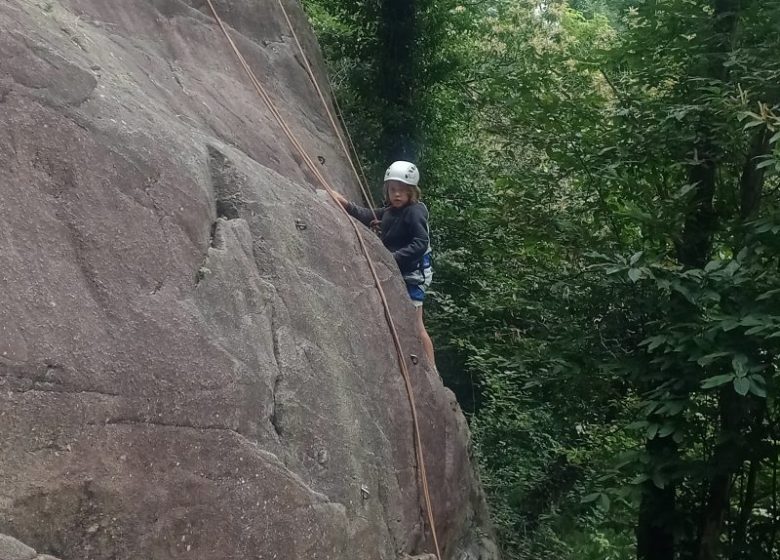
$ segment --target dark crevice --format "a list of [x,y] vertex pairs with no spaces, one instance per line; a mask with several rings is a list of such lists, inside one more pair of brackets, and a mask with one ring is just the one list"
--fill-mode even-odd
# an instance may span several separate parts
[[53,363],[31,363],[25,362],[17,363],[6,360],[0,359],[0,384],[11,393],[55,393],[73,395],[85,394],[114,397],[122,396],[120,394],[103,391],[95,388],[91,389],[71,385],[64,377],[66,370],[65,366]]
[[219,197],[216,201],[216,209],[218,217],[223,218],[229,220],[235,219],[239,217],[237,208],[234,200],[224,199],[219,199]]
[[35,386],[27,388],[15,388],[10,391],[17,394],[36,393],[58,394],[65,395],[90,395],[95,396],[110,397],[114,398],[123,396],[122,394],[97,390],[81,389],[65,389],[58,386],[54,387],[44,387],[46,386],[36,384]]
[[293,57],[295,61],[306,73],[308,79],[314,84],[306,66],[304,61],[302,60],[298,54],[294,53]]
[[277,435],[281,438],[283,434],[280,418],[282,406],[277,400],[277,394],[281,380],[281,375],[278,375],[274,381],[274,385],[272,391],[272,409],[270,417],[270,421]]
[[224,425],[217,424],[199,425],[180,422],[167,422],[151,419],[146,419],[130,417],[118,417],[116,418],[110,418],[103,422],[87,422],[87,425],[101,426],[110,425],[128,425],[151,426],[166,428],[191,429],[209,431],[207,430],[232,432],[244,437],[244,435],[234,429]]
[[272,389],[272,408],[269,420],[273,427],[277,435],[281,438],[283,433],[281,418],[283,407],[277,397],[282,379],[281,360],[281,354],[278,336],[277,316],[276,307],[272,305],[271,320],[272,350],[277,369],[277,372]]
[[[220,224],[220,220],[231,220],[239,218],[245,203],[241,195],[241,186],[245,180],[236,170],[232,162],[218,149],[211,145],[207,145],[209,170],[214,194],[215,211],[217,219],[211,224],[209,236],[209,249],[222,249],[224,245]],[[195,284],[197,285],[208,275],[208,251],[204,256],[203,262],[195,274]]]
[[209,145],[208,149],[209,159],[209,166],[215,198],[216,217],[230,220],[239,218],[243,203],[241,195],[241,186],[244,180],[235,169],[234,165],[224,154],[214,147]]
[[210,247],[216,249],[220,249],[224,248],[224,239],[221,230],[219,226],[219,221],[212,222],[210,237]]
[[271,40],[265,39],[261,41],[262,46],[267,47],[270,45],[279,45],[286,46],[286,43],[284,39],[285,36],[283,36],[278,40]]

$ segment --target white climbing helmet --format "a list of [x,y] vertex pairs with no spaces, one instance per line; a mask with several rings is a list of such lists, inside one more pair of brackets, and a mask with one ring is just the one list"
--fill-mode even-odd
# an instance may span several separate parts
[[385,174],[385,182],[394,180],[413,186],[418,186],[420,178],[420,174],[417,166],[412,163],[405,161],[396,161],[390,165]]

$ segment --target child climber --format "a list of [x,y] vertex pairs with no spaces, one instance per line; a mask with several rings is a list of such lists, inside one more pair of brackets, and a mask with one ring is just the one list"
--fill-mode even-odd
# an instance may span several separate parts
[[417,313],[417,327],[426,353],[431,364],[435,364],[433,344],[424,326],[422,306],[426,290],[432,280],[431,254],[427,207],[420,201],[419,172],[414,164],[404,161],[396,161],[386,170],[384,185],[385,206],[374,210],[357,206],[348,201],[341,195],[337,194],[338,201],[350,215],[369,227],[374,224],[374,214],[381,225],[381,239],[385,246],[393,255],[406,283],[407,290]]

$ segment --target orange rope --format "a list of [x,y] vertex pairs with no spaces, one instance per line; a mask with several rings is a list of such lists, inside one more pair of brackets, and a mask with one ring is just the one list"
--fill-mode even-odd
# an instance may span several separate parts
[[[354,163],[350,152],[345,143],[340,129],[333,115],[329,105],[320,87],[309,61],[294,29],[293,25],[286,9],[283,4],[282,0],[278,0],[278,2],[293,38],[297,46],[306,70],[324,107],[330,122],[342,148],[347,158],[363,194],[365,200],[369,204],[375,220],[377,220],[377,216],[374,210],[376,205],[368,187],[367,181],[363,183]],[[355,156],[361,168],[361,173],[363,170],[356,152],[355,151]],[[345,125],[344,129],[349,137],[351,142],[351,137]],[[365,181],[365,175],[363,172],[363,178]]]
[[[345,120],[337,97],[333,91],[332,85],[330,89],[332,93],[332,97],[337,115],[343,127],[347,137],[348,142],[359,168],[362,179],[367,189],[369,183],[359,156],[348,127]],[[373,197],[372,199],[372,205],[373,203]],[[369,194],[370,196],[370,189]]]
[[416,452],[427,515],[437,559],[442,560],[432,508],[417,410],[410,376],[396,326],[393,320],[388,301],[369,251],[359,227],[338,201],[336,193],[306,152],[286,123],[268,94],[253,72],[228,32],[214,5],[212,0],[206,0],[215,19],[259,95],[263,100],[294,147],[312,172],[345,215],[352,226],[368,265],[381,301],[384,313],[395,347],[400,371],[403,378],[411,410]]

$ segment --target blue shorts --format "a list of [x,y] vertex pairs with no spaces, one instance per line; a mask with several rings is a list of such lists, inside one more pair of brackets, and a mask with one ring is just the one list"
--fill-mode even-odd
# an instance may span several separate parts
[[414,306],[418,307],[422,306],[425,296],[426,285],[422,285],[406,284],[407,290],[410,297]]
[[433,272],[430,249],[421,259],[418,268],[408,273],[404,274],[407,290],[412,302],[415,307],[421,307],[425,298],[426,290],[431,284]]

